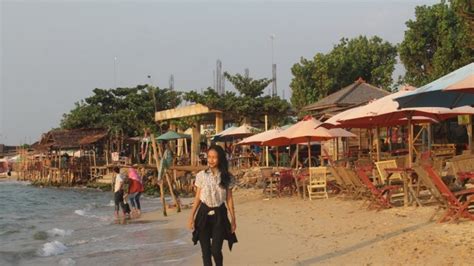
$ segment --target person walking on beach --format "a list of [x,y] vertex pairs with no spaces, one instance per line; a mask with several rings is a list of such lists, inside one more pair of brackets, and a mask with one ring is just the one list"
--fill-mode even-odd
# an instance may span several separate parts
[[124,179],[122,175],[120,173],[120,168],[118,167],[114,167],[113,170],[116,174],[115,182],[114,187],[114,192],[115,212],[115,218],[119,219],[119,211],[121,207],[123,214],[124,219],[126,215],[126,214],[124,202],[124,192],[123,188],[124,184]]
[[[229,249],[232,249],[232,245],[238,241],[235,234],[236,226],[236,219],[232,194],[232,190],[234,183],[234,179],[229,172],[225,151],[220,146],[212,145],[208,151],[208,169],[202,171],[197,174],[195,184],[197,188],[193,206],[188,224],[189,229],[193,230],[193,241],[195,246],[199,240],[202,253],[203,265],[207,266],[212,264],[211,255],[214,259],[215,265],[223,265],[223,258],[222,251],[223,241],[227,240],[229,245]],[[227,210],[230,214],[230,222],[228,217]]]
[[129,193],[129,200],[132,208],[131,213],[131,217],[134,218],[138,218],[141,214],[140,198],[141,194],[144,190],[141,177],[138,173],[136,169],[133,167],[131,167],[128,172],[129,180],[130,183],[129,188],[128,195]]
[[162,159],[160,162],[159,170],[158,175],[158,181],[161,181],[169,167],[171,167],[173,163],[173,153],[169,144],[167,141],[163,141],[162,144],[162,146],[164,150],[163,154]]

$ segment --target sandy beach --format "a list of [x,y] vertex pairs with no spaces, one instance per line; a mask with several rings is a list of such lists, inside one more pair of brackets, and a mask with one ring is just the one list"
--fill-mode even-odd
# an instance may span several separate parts
[[[458,224],[439,224],[434,220],[444,212],[434,207],[421,207],[395,208],[378,212],[366,210],[362,201],[347,200],[340,196],[333,196],[326,200],[304,200],[293,197],[285,197],[270,199],[265,199],[260,190],[248,189],[240,189],[235,192],[237,223],[237,234],[239,241],[230,252],[224,243],[224,264],[229,265],[391,265],[471,265],[474,250],[474,223],[465,221]],[[164,218],[159,211],[144,214],[140,221],[158,221],[169,220],[165,227],[174,228],[185,228],[190,209],[186,209],[180,215],[169,209],[169,216]],[[201,265],[200,248],[197,244],[194,249],[195,253],[187,264],[192,265]],[[193,245],[189,236],[188,243]]]

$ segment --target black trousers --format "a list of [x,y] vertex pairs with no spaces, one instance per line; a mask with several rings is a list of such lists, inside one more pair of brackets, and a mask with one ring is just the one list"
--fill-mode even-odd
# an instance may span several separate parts
[[121,207],[123,212],[125,213],[126,212],[125,210],[124,199],[123,201],[124,191],[122,190],[120,190],[114,193],[115,211],[118,212],[120,207]]
[[222,249],[224,238],[224,226],[216,223],[216,215],[209,215],[207,219],[206,227],[199,231],[199,241],[201,246],[203,263],[204,266],[212,266],[211,256],[213,257],[216,266],[223,266],[223,260]]

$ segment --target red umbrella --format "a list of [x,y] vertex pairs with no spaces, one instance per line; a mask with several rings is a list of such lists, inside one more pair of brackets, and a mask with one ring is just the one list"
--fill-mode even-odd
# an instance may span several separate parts
[[[304,119],[293,125],[271,139],[263,142],[262,145],[269,146],[284,146],[294,144],[304,143],[308,143],[315,141],[323,141],[338,137],[355,137],[355,135],[349,132],[342,129],[332,131],[323,127],[317,127],[323,123],[310,116],[306,116]],[[308,145],[308,153],[310,159],[311,155],[310,145]],[[308,161],[311,162],[311,159]]]

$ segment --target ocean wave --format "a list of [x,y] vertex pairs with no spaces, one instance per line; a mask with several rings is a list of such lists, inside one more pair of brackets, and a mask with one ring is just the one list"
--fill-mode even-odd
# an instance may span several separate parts
[[71,258],[64,258],[60,260],[59,263],[60,266],[71,266],[76,265],[76,262]]
[[7,180],[9,179],[4,180],[0,179],[0,184],[10,185],[12,184],[25,185],[25,186],[27,185],[31,185],[31,182],[27,181],[23,181]]
[[101,216],[90,214],[89,214],[87,209],[81,209],[79,210],[75,210],[74,213],[80,216],[91,218],[99,219],[101,221],[108,222],[112,220],[112,217],[108,216]]
[[53,256],[58,255],[64,253],[67,249],[67,247],[62,243],[56,240],[55,241],[49,242],[44,244],[42,248],[38,251],[38,255],[45,257],[49,256]]
[[47,231],[48,235],[52,237],[60,236],[62,237],[71,235],[73,232],[73,230],[67,230],[55,228],[52,229]]
[[0,231],[0,236],[4,235],[8,235],[18,233],[20,233],[20,230],[17,230],[13,229],[15,230]]
[[113,236],[97,237],[92,237],[91,239],[87,240],[84,239],[78,240],[73,241],[68,244],[68,246],[74,246],[83,245],[83,244],[99,242],[111,239],[112,238],[119,236],[117,235],[111,235]]

